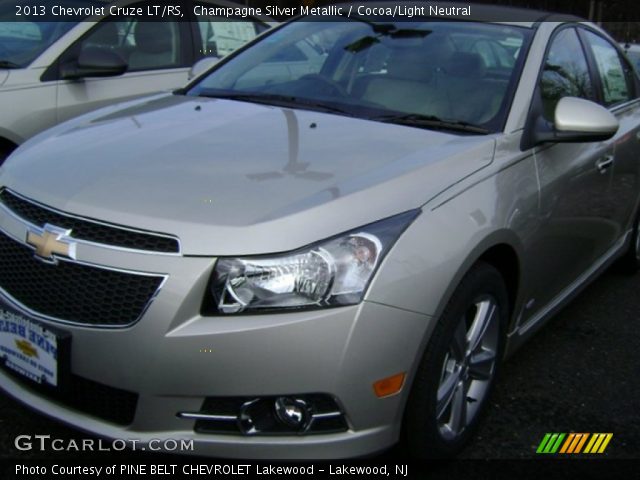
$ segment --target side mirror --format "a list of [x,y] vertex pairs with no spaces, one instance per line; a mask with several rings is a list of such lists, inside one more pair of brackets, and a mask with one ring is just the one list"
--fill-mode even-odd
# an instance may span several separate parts
[[61,66],[61,77],[64,79],[77,79],[91,77],[109,77],[121,75],[127,71],[128,65],[121,56],[114,52],[105,49],[94,47],[83,49],[76,61],[67,63]]
[[551,126],[540,117],[534,128],[533,136],[534,144],[553,142],[569,143],[574,142],[594,142],[608,140],[616,133],[619,127],[619,121],[607,109],[591,101],[575,97],[564,97],[558,102],[554,114],[555,127]]
[[188,74],[188,79],[190,80],[198,76],[206,71],[210,68],[214,66],[220,59],[220,57],[210,56],[201,59],[194,64]]

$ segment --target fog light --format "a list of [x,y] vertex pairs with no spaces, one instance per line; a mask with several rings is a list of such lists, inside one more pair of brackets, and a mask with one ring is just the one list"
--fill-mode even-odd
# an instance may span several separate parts
[[278,419],[290,428],[298,430],[303,430],[308,423],[310,417],[308,405],[303,401],[305,400],[288,397],[278,397],[274,403],[275,412]]
[[210,434],[239,434],[248,436],[265,435],[300,435],[345,432],[348,428],[346,419],[335,398],[327,394],[307,394],[258,397],[207,397],[199,412],[178,412],[177,417],[188,420],[195,420],[194,430],[199,433]]

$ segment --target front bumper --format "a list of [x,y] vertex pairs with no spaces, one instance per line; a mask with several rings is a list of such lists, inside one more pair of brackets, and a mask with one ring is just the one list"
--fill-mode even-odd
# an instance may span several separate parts
[[[163,277],[161,285],[136,321],[125,325],[102,325],[85,309],[78,315],[88,317],[85,323],[46,316],[17,300],[0,283],[0,297],[8,306],[34,320],[71,335],[70,375],[94,390],[91,396],[74,397],[75,404],[48,396],[1,370],[0,388],[32,408],[80,429],[107,438],[134,439],[143,444],[151,440],[174,439],[193,440],[193,453],[221,457],[301,459],[354,457],[371,453],[392,445],[398,438],[404,405],[408,391],[407,385],[396,395],[380,399],[374,395],[373,382],[406,371],[408,385],[423,342],[432,323],[429,316],[367,301],[355,306],[294,312],[202,317],[200,310],[216,258],[139,251],[69,238],[74,244],[74,257],[63,260],[81,266],[86,282],[86,272],[105,269],[127,274]],[[290,396],[324,394],[334,399],[346,421],[346,432],[267,436],[195,432],[195,419],[179,417],[180,412],[200,412],[207,398]],[[36,291],[26,269],[66,282],[55,263],[43,267],[23,245],[33,224],[0,204],[0,231],[9,250],[17,246],[21,261],[5,254],[4,283],[12,284],[11,270],[21,274],[20,284],[13,291],[26,291],[21,299],[46,298],[51,279],[43,283],[40,277]],[[124,392],[124,405],[132,407],[122,423],[85,407],[92,401],[103,400],[101,392]],[[118,297],[99,304],[118,310]],[[100,296],[100,289],[86,290],[77,278],[78,295],[89,290]],[[64,302],[74,302],[76,298],[64,289]],[[115,402],[110,407],[117,410],[120,404]]]
[[[96,245],[78,244],[77,256],[85,261],[114,268],[165,275],[166,281],[140,320],[129,327],[108,329],[76,325],[65,325],[23,312],[43,323],[63,330],[71,334],[71,374],[108,386],[132,392],[138,396],[133,420],[125,426],[105,421],[38,394],[10,375],[0,371],[0,388],[36,410],[85,431],[107,438],[135,439],[142,444],[152,439],[177,439],[194,440],[194,454],[233,458],[276,459],[323,459],[359,456],[381,450],[393,444],[398,438],[403,407],[408,391],[407,386],[397,395],[381,399],[375,397],[372,385],[377,380],[402,372],[411,373],[431,317],[371,302],[354,306],[311,311],[235,316],[201,317],[200,307],[215,260],[211,258],[153,255],[111,250]],[[178,412],[198,412],[207,397],[293,395],[325,393],[335,398],[344,413],[348,428],[346,432],[307,435],[253,436],[195,433],[194,420],[177,417]]]

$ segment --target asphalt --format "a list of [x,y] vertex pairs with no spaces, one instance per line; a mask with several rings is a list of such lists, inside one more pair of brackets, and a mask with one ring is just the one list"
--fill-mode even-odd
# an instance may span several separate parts
[[[487,459],[541,459],[536,449],[546,432],[613,433],[613,437],[604,453],[598,459],[640,460],[640,291],[640,274],[628,277],[609,270],[591,285],[505,363],[488,412],[474,441],[460,456],[460,460]],[[100,452],[95,453],[19,451],[14,447],[15,436],[23,434],[47,434],[62,439],[87,438],[85,435],[36,413],[0,393],[0,459],[17,461],[38,460],[66,461],[75,459],[109,461],[119,459],[119,454]],[[397,448],[381,456],[386,462],[402,455]],[[442,468],[456,470],[454,462]]]

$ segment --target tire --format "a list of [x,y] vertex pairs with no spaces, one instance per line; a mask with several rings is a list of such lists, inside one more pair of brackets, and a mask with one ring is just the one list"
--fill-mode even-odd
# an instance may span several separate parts
[[631,238],[631,242],[625,254],[616,261],[615,267],[620,273],[629,274],[635,274],[640,268],[640,212],[635,219]]
[[11,148],[0,145],[0,165],[1,167],[5,160],[13,150]]
[[508,315],[508,296],[503,278],[495,268],[483,262],[478,262],[465,276],[453,294],[436,326],[427,346],[412,385],[403,421],[403,439],[412,457],[422,459],[449,458],[460,452],[472,437],[487,406],[503,354]]

